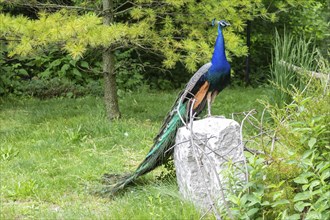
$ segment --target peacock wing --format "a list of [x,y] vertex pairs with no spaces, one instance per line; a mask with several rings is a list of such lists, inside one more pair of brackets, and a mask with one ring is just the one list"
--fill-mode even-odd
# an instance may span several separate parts
[[160,131],[158,135],[154,138],[154,141],[157,141],[162,134],[163,133],[162,131],[166,130],[166,128],[168,124],[171,120],[173,116],[177,113],[177,108],[179,104],[181,104],[180,105],[185,103],[190,99],[195,96],[199,87],[200,87],[204,84],[206,79],[205,76],[212,64],[211,62],[204,64],[191,78],[188,82],[185,87],[178,95],[171,109],[167,114],[160,129]]

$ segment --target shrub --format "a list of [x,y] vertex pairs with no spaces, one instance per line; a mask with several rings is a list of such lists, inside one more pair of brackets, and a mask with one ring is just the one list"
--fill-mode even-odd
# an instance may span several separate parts
[[[97,95],[102,95],[103,91],[101,82],[103,78],[101,62],[101,51],[89,51],[83,59],[76,60],[65,54],[55,47],[50,49],[45,53],[38,54],[33,57],[16,57],[9,58],[7,55],[5,44],[1,53],[0,66],[1,73],[0,78],[0,95],[5,95],[9,94],[34,96],[44,98],[48,98],[58,96],[74,97],[88,94]],[[144,71],[144,65],[140,64],[138,60],[132,58],[132,50],[126,51],[116,51],[116,57],[117,61],[116,66],[118,89],[124,91],[137,89],[144,84],[142,72]]]

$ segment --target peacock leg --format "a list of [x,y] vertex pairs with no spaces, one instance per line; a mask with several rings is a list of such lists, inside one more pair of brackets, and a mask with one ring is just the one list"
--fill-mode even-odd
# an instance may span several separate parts
[[212,92],[208,92],[207,95],[207,102],[208,112],[207,117],[211,117],[211,111],[212,97]]
[[[211,101],[211,103],[213,103],[216,97],[219,93],[218,91],[214,91],[212,94]],[[217,118],[225,118],[225,116],[220,116],[222,115],[218,116],[214,116]]]
[[211,103],[213,103],[216,97],[219,93],[218,91],[214,91],[212,94],[211,101]]
[[[206,117],[213,117],[211,113],[211,106],[214,101],[216,97],[219,93],[218,91],[214,91],[212,92],[208,92],[207,97],[208,113]],[[221,118],[226,118],[223,116],[215,116]]]

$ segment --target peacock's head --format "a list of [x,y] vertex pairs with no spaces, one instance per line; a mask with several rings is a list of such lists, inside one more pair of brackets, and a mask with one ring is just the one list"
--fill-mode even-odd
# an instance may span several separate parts
[[215,26],[213,25],[218,24],[220,28],[221,27],[225,27],[230,26],[230,22],[229,24],[228,22],[224,20],[216,21],[216,19],[213,19],[212,22],[212,26]]

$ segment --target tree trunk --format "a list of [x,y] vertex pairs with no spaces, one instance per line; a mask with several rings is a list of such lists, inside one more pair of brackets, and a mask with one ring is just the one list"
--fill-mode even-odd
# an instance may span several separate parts
[[[104,85],[104,98],[106,109],[107,116],[110,120],[120,118],[120,113],[118,104],[117,89],[116,82],[115,67],[114,69],[115,61],[114,54],[110,46],[109,48],[104,48],[103,55],[102,54],[103,62]],[[103,0],[103,13],[104,11],[103,20],[103,25],[110,25],[113,21],[113,10],[114,6],[113,4],[113,0]]]
[[117,90],[116,81],[116,77],[114,69],[114,62],[115,64],[114,56],[113,52],[110,50],[105,50],[103,53],[103,63],[104,85],[104,98],[106,109],[107,116],[110,120],[119,118],[120,117],[120,113],[118,103]]

